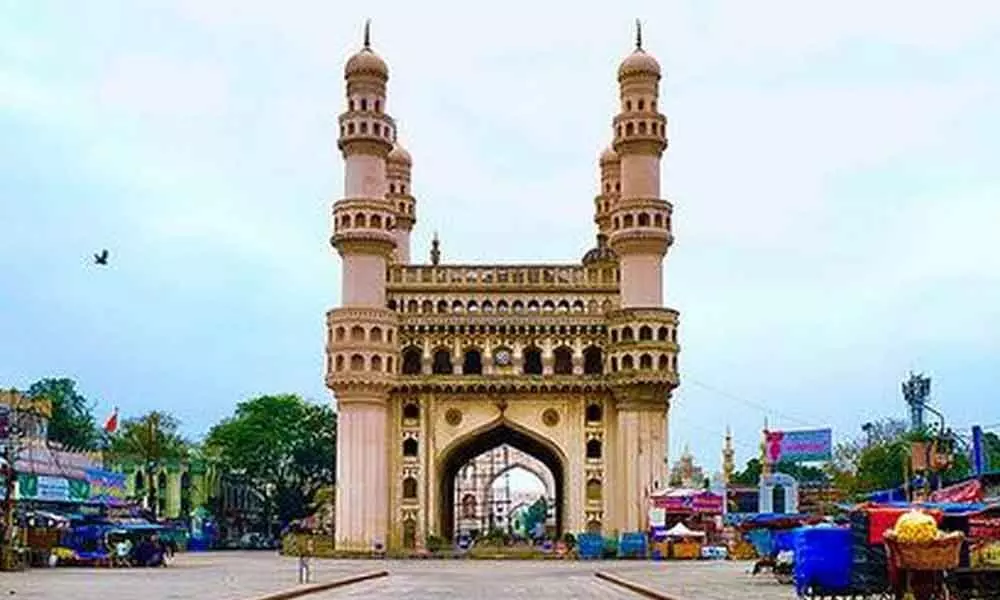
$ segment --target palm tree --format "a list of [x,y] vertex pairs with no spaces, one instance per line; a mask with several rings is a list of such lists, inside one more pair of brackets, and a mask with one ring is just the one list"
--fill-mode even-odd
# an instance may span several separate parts
[[170,414],[157,411],[153,411],[141,417],[124,421],[119,432],[110,439],[109,454],[112,461],[117,463],[130,462],[140,465],[145,478],[145,501],[155,518],[159,518],[158,503],[156,498],[157,488],[154,476],[165,461],[184,458],[188,450],[188,444],[178,432],[179,421]]

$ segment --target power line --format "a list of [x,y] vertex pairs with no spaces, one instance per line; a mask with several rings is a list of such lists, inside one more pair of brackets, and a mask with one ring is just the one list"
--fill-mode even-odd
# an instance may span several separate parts
[[684,376],[685,381],[689,381],[697,386],[726,398],[739,402],[758,409],[766,413],[774,415],[797,424],[811,427],[816,426],[816,424],[778,411],[761,403],[743,398],[734,394],[702,382],[688,375]]

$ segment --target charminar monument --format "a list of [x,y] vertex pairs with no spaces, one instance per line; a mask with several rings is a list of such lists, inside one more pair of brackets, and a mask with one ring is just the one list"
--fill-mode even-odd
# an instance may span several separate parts
[[550,265],[441,263],[436,239],[429,264],[412,260],[409,240],[419,214],[411,174],[414,163],[389,112],[388,65],[372,48],[367,25],[362,49],[347,60],[345,110],[339,117],[339,140],[345,171],[343,197],[332,204],[332,244],[342,259],[342,305],[327,312],[326,383],[336,397],[339,412],[335,541],[338,550],[417,547],[431,535],[451,537],[456,526],[455,478],[467,461],[505,444],[538,459],[552,473],[557,532],[643,530],[648,495],[667,485],[667,427],[671,393],[678,384],[678,312],[664,306],[663,260],[672,243],[671,204],[661,197],[660,162],[667,145],[667,118],[659,112],[660,65],[643,47],[639,29],[634,49],[618,67],[619,110],[611,120],[610,145],[599,157],[599,187],[593,203],[597,244],[579,260]]

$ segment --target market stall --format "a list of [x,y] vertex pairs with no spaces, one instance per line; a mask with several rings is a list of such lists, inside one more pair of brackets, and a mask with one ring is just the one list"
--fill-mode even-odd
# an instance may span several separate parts
[[682,523],[678,523],[665,532],[665,538],[668,545],[666,556],[673,559],[696,559],[700,558],[702,549],[706,536],[705,532],[692,530]]

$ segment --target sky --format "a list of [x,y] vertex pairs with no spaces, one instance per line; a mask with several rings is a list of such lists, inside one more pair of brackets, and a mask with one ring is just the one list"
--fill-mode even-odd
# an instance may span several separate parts
[[[765,418],[772,428],[833,427],[836,440],[856,436],[865,420],[906,415],[898,385],[911,369],[933,376],[933,402],[956,428],[1000,423],[1000,167],[1000,2],[809,1],[633,0],[590,6],[567,2],[368,2],[200,0],[0,1],[0,386],[24,388],[43,376],[72,376],[102,418],[116,405],[126,418],[156,408],[176,413],[189,437],[198,437],[247,397],[285,391],[329,402],[323,382],[324,311],[339,302],[340,261],[328,245],[330,205],[343,193],[343,168],[336,146],[336,115],[344,109],[343,62],[361,46],[362,23],[371,17],[373,46],[390,65],[388,111],[398,120],[400,141],[411,152],[418,213],[412,255],[425,261],[433,231],[439,231],[445,262],[577,261],[593,242],[592,206],[598,180],[597,156],[610,140],[618,63],[632,50],[634,18],[643,19],[644,45],[662,64],[661,108],[669,118],[670,147],[663,160],[662,190],[674,206],[675,243],[665,261],[665,299],[681,313],[681,384],[671,401],[670,456],[688,446],[708,469],[718,469],[722,433],[731,426],[740,462],[754,454]],[[107,270],[90,265],[92,251],[112,251]]]

